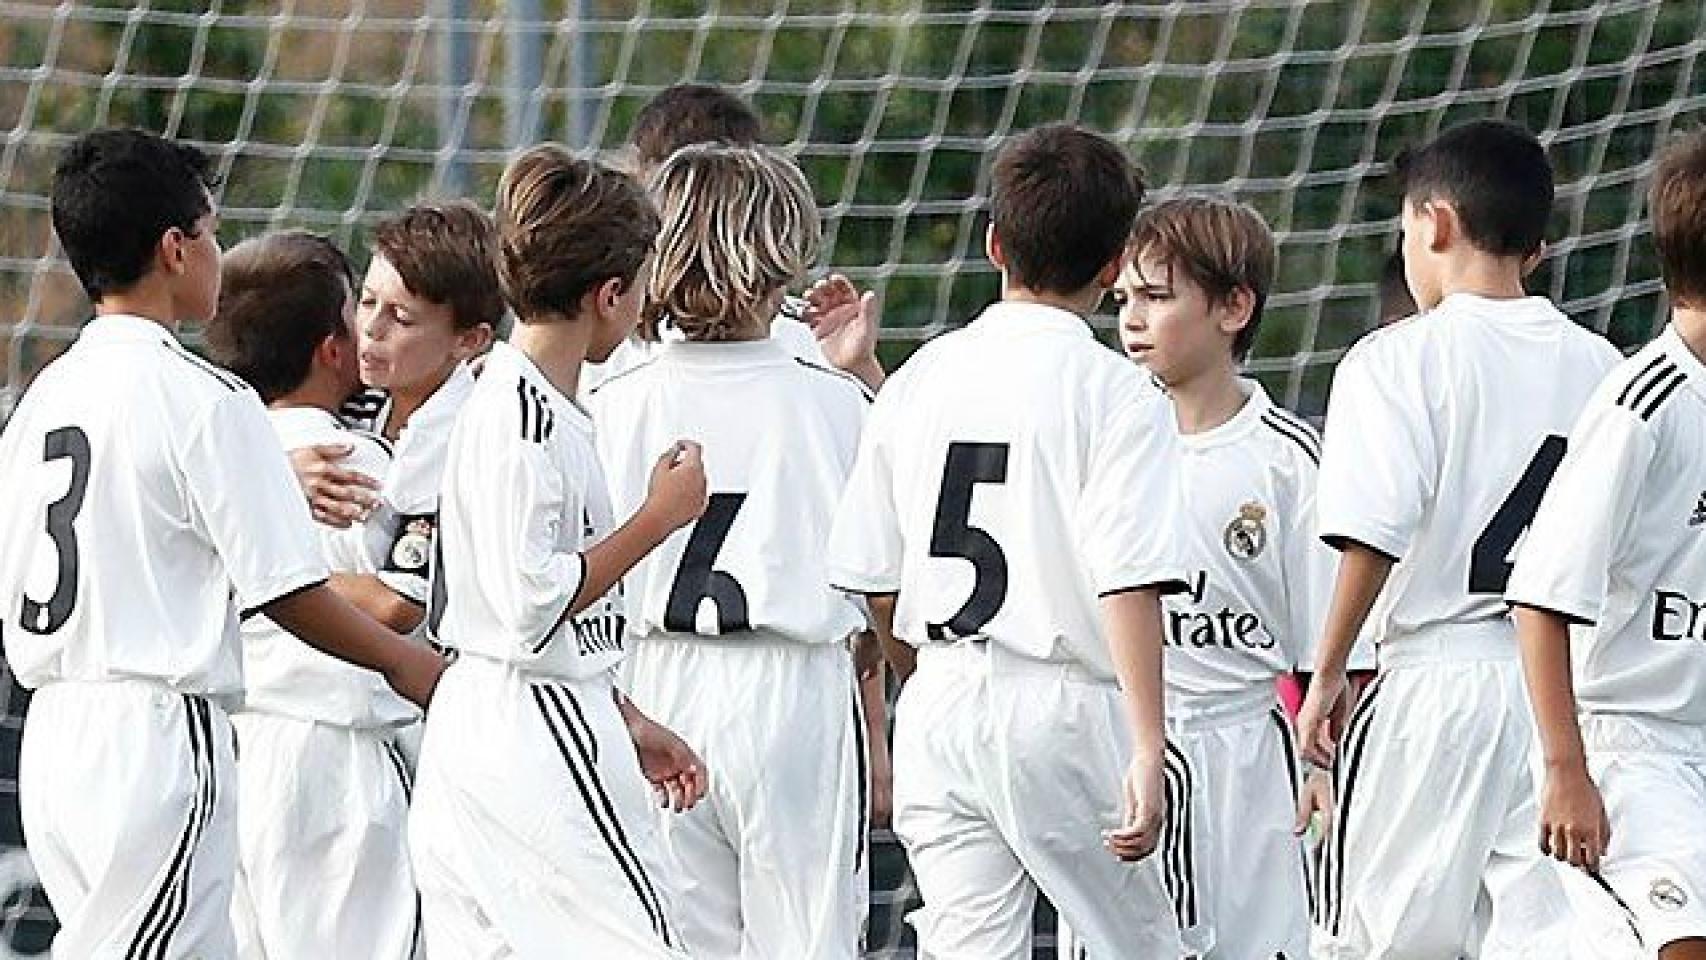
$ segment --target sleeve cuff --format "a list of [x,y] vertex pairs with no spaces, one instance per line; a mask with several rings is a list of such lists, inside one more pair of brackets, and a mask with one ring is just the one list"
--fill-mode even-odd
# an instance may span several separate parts
[[1102,599],[1147,589],[1156,590],[1159,595],[1164,596],[1187,592],[1190,588],[1187,580],[1174,574],[1156,574],[1151,576],[1132,578],[1125,584],[1098,591],[1098,597]]
[[879,576],[868,576],[849,570],[841,569],[829,571],[828,580],[832,587],[844,593],[866,595],[889,595],[898,594],[901,586],[899,577],[887,578]]
[[1593,626],[1597,622],[1597,618],[1584,612],[1587,608],[1586,604],[1562,603],[1552,600],[1542,601],[1526,599],[1513,595],[1507,595],[1505,599],[1512,607],[1522,607],[1555,615],[1564,619],[1571,625],[1582,626]]
[[1401,538],[1389,531],[1355,530],[1343,527],[1332,527],[1322,526],[1319,538],[1334,550],[1343,551],[1347,545],[1353,543],[1375,551],[1394,563],[1400,562],[1408,546]]
[[240,621],[245,621],[263,612],[265,608],[277,602],[291,597],[328,582],[329,576],[324,570],[303,574],[298,577],[283,581],[277,586],[263,594],[270,598],[242,609],[239,615]]

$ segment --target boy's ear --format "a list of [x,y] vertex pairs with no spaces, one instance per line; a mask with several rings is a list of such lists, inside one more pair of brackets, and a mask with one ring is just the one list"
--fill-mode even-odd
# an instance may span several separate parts
[[493,338],[493,326],[487,323],[480,323],[473,327],[458,332],[455,353],[459,361],[466,361],[485,352]]
[[1000,270],[1005,270],[1007,266],[1002,246],[993,221],[986,227],[985,244],[985,253],[990,262]]
[[1095,280],[1098,289],[1106,290],[1115,286],[1129,259],[1129,250],[1123,245],[1119,252],[1098,271]]
[[189,237],[180,227],[172,226],[162,233],[156,245],[156,264],[165,275],[175,275],[183,273],[187,266],[187,248]]
[[1237,287],[1225,297],[1218,323],[1220,331],[1228,335],[1235,335],[1249,325],[1253,314],[1255,303],[1255,295],[1246,287]]
[[1426,248],[1434,252],[1441,252],[1451,245],[1459,241],[1461,232],[1456,210],[1449,203],[1433,200],[1422,203],[1418,208],[1418,220],[1424,235],[1422,239]]

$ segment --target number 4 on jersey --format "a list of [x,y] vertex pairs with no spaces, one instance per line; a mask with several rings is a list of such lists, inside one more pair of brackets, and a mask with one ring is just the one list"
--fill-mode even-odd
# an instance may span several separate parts
[[717,634],[751,630],[745,591],[731,574],[714,569],[715,561],[746,498],[746,493],[712,493],[703,515],[693,527],[667,601],[664,620],[665,630],[685,633],[696,632],[697,613],[702,600],[710,599],[717,609]]
[[1504,594],[1513,567],[1513,554],[1518,541],[1532,522],[1544,493],[1566,451],[1565,437],[1550,435],[1544,441],[1505,500],[1475,543],[1472,551],[1468,590],[1472,594]]

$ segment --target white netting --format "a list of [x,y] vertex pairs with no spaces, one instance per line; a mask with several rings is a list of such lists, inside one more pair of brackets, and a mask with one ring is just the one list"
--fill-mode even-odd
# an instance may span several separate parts
[[[1627,346],[1647,338],[1663,312],[1640,194],[1655,146],[1677,129],[1699,123],[1706,104],[1706,3],[1666,0],[1271,0],[1099,3],[802,0],[614,3],[609,0],[314,0],[102,3],[0,2],[0,418],[40,366],[72,338],[87,309],[51,244],[46,195],[56,150],[94,124],[136,123],[199,143],[219,155],[225,242],[273,225],[326,229],[360,252],[363,225],[423,192],[464,193],[485,202],[510,148],[539,137],[604,148],[619,144],[640,104],[664,86],[687,80],[726,84],[757,104],[772,140],[795,151],[826,213],[825,261],[882,292],[889,363],[930,332],[966,318],[997,289],[981,250],[987,164],[1005,134],[1062,118],[1099,128],[1131,147],[1156,187],[1232,191],[1265,213],[1280,239],[1280,272],[1252,364],[1280,399],[1310,414],[1322,408],[1333,361],[1374,320],[1374,281],[1396,238],[1396,201],[1379,176],[1398,149],[1462,118],[1501,114],[1541,132],[1558,171],[1559,197],[1549,257],[1532,282],[1578,319]],[[21,901],[6,900],[3,933],[27,950]],[[885,912],[872,944],[887,947],[895,934]],[[16,723],[0,728],[0,757],[16,736]]]

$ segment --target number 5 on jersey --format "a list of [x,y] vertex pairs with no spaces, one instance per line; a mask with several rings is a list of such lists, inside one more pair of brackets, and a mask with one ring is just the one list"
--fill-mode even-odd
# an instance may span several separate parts
[[732,574],[714,569],[716,559],[746,498],[747,493],[711,493],[705,512],[694,525],[672,585],[665,610],[664,627],[671,632],[688,633],[696,632],[697,614],[701,603],[708,598],[717,610],[717,635],[750,630],[747,598],[744,590]]
[[975,486],[980,483],[997,484],[1006,483],[1009,443],[951,443],[948,449],[929,550],[929,556],[961,558],[973,564],[974,586],[964,605],[943,624],[931,624],[928,628],[933,640],[940,640],[943,628],[960,637],[975,635],[1001,610],[1008,591],[1008,565],[1001,547],[987,531],[969,524],[970,510]]

